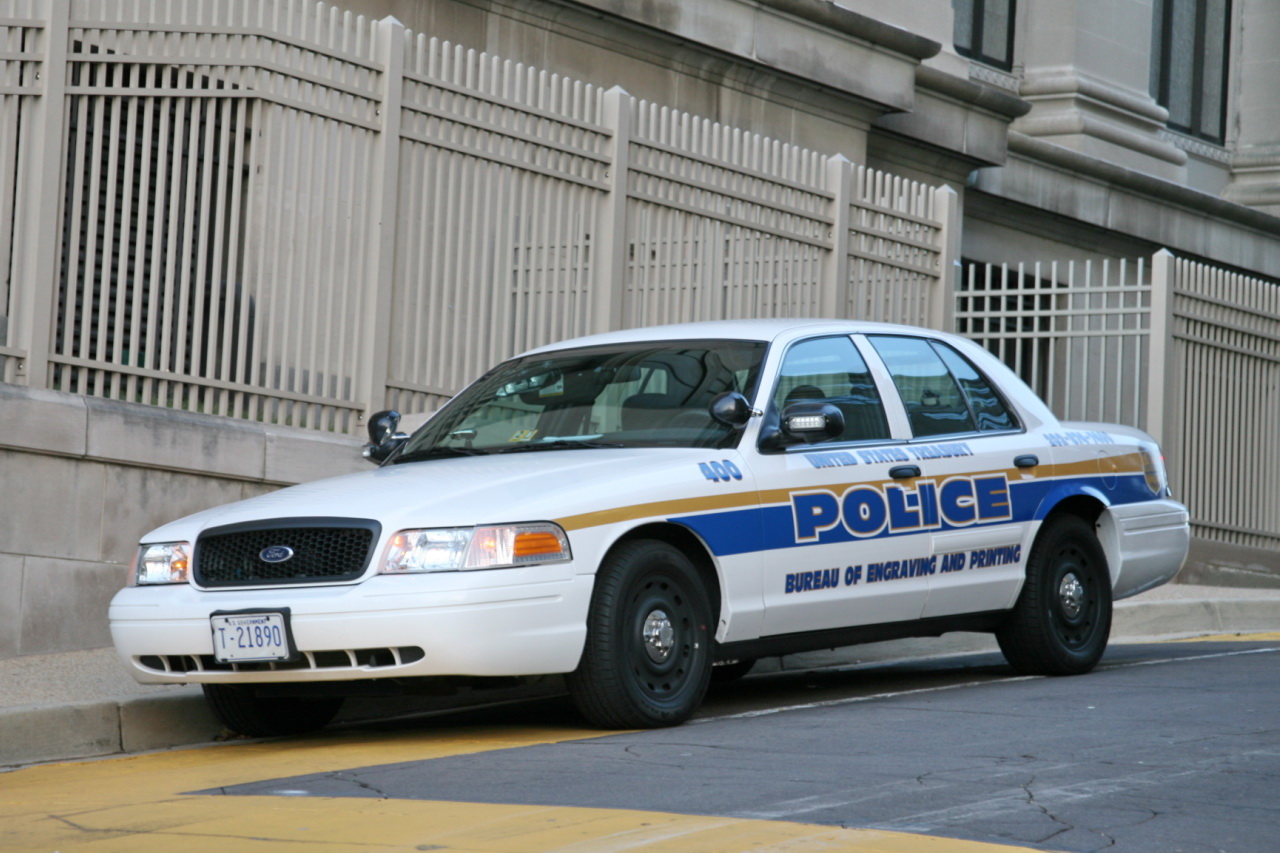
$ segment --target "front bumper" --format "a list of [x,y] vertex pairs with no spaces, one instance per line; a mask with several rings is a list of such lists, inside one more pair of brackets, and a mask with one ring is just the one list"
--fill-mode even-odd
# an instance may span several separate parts
[[[533,568],[373,577],[355,585],[204,591],[185,585],[126,588],[115,595],[108,613],[115,649],[136,680],[143,683],[245,683],[335,681],[376,678],[454,675],[505,676],[567,672],[576,668],[584,643],[593,576],[574,574],[571,563]],[[290,663],[220,664],[214,661],[210,616],[214,611],[290,608],[294,642],[302,658]]]

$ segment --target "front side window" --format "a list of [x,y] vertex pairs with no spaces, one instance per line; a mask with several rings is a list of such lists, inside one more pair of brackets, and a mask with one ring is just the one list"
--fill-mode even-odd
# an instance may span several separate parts
[[1225,141],[1231,0],[1154,0],[1151,76],[1151,95],[1170,112],[1167,124],[1170,128],[1220,144]]
[[596,447],[722,447],[736,443],[738,431],[713,419],[708,409],[712,399],[726,390],[752,395],[766,348],[764,342],[719,341],[651,342],[555,352],[515,359],[500,365],[462,392],[416,433],[390,462],[399,463],[451,456]]
[[920,338],[892,336],[875,336],[868,338],[890,372],[907,412],[913,434],[917,438],[968,432],[1009,430],[1018,427],[1013,415],[990,383],[965,358],[945,344]]
[[1014,0],[953,0],[954,20],[954,44],[958,53],[982,63],[1010,71],[1013,63]]
[[807,340],[794,344],[785,355],[772,401],[779,413],[792,403],[813,401],[830,403],[840,410],[844,417],[844,429],[841,435],[826,439],[826,443],[888,439],[890,435],[880,396],[866,365],[850,338],[839,336]]

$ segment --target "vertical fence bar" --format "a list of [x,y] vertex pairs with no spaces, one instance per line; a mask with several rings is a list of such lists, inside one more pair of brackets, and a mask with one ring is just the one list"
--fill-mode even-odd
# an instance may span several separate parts
[[389,361],[388,342],[391,336],[383,332],[389,327],[394,287],[396,216],[399,204],[398,187],[401,115],[404,82],[405,28],[395,18],[387,17],[378,22],[378,50],[382,68],[381,107],[382,127],[372,146],[371,210],[374,216],[368,259],[364,313],[361,338],[356,348],[363,362],[355,373],[359,383],[356,398],[365,404],[364,418],[384,405]]
[[1173,289],[1176,278],[1175,257],[1166,249],[1161,249],[1151,259],[1151,286],[1149,328],[1149,343],[1146,385],[1146,430],[1168,450],[1172,450],[1170,443],[1181,431],[1174,421],[1178,416],[1178,408],[1173,404],[1178,398],[1179,389],[1168,386],[1175,372],[1173,330]]
[[17,344],[27,352],[16,372],[17,382],[40,388],[49,387],[49,357],[52,317],[58,290],[59,245],[65,129],[67,50],[69,30],[69,3],[51,0],[46,6],[42,63],[43,93],[30,99],[18,148],[16,207],[23,214],[15,217],[12,292]]
[[628,164],[631,130],[632,98],[623,88],[616,86],[604,93],[602,124],[610,130],[608,183],[610,188],[600,207],[600,213],[595,229],[592,267],[596,276],[592,288],[591,331],[600,332],[622,328],[624,320],[624,306],[626,301],[628,245],[627,213],[628,209]]
[[830,242],[821,273],[819,302],[820,316],[832,318],[844,317],[849,313],[850,265],[849,254],[853,164],[841,154],[828,158],[826,165],[826,189],[834,195],[831,207],[833,223],[831,227]]
[[937,237],[938,249],[937,266],[938,274],[927,314],[931,328],[942,331],[952,331],[955,326],[955,300],[959,288],[960,264],[960,238],[961,226],[958,193],[948,185],[932,188],[932,218],[940,222]]

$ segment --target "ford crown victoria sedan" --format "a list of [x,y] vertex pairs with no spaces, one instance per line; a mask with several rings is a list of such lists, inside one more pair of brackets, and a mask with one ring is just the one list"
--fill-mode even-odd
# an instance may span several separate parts
[[676,725],[695,712],[715,672],[732,677],[764,656],[960,630],[993,632],[1009,664],[1022,673],[1077,675],[1093,669],[1108,643],[1113,601],[1169,581],[1185,559],[1189,536],[1186,509],[1171,497],[1160,450],[1149,435],[1125,426],[1060,422],[1010,370],[970,340],[917,328],[855,322],[770,320],[689,324],[600,334],[530,351],[492,368],[408,436],[395,432],[398,415],[380,412],[370,424],[376,470],[302,485],[191,515],[143,536],[129,585],[110,604],[110,626],[118,653],[140,683],[200,683],[214,712],[230,728],[253,736],[294,733],[324,726],[349,694],[412,691],[440,678],[563,674],[573,701],[587,719],[605,728]]

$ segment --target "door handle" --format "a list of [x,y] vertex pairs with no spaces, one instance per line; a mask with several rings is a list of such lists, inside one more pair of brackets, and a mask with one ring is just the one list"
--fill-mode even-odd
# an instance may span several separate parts
[[1019,455],[1014,460],[1015,466],[1019,468],[1032,468],[1039,465],[1039,457],[1033,454]]
[[903,465],[894,467],[889,470],[890,477],[894,479],[909,479],[916,478],[921,476],[921,469],[915,465]]

